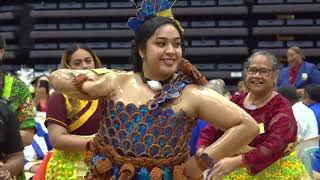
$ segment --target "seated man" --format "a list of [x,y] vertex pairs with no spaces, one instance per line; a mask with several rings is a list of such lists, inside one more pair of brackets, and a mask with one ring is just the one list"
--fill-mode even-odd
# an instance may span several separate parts
[[35,173],[39,169],[41,164],[44,157],[52,148],[49,138],[48,133],[48,131],[44,124],[45,119],[46,117],[46,113],[44,112],[37,112],[37,114],[35,118],[36,124],[37,133],[34,135],[33,140],[31,145],[25,147],[23,153],[24,151],[25,161],[24,169],[26,172]]
[[11,177],[17,175],[22,172],[23,168],[23,158],[24,158],[22,150],[23,150],[21,138],[19,131],[19,127],[18,122],[13,113],[9,109],[7,105],[0,98],[0,180],[10,180]]

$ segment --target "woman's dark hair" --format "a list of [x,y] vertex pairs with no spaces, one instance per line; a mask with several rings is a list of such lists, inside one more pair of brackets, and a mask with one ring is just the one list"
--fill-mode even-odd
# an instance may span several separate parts
[[83,44],[77,43],[73,43],[71,47],[65,50],[63,54],[60,62],[59,69],[70,69],[69,62],[70,64],[71,57],[75,51],[79,50],[77,49],[82,49],[88,52],[92,57],[95,64],[95,68],[101,68],[102,66],[100,59],[98,57],[94,51],[85,45]]
[[295,87],[291,85],[285,85],[280,87],[279,87],[277,91],[279,93],[287,99],[289,100],[292,105],[299,101],[297,92]]
[[139,49],[142,49],[146,47],[146,44],[148,40],[160,26],[164,25],[169,24],[173,25],[178,31],[180,35],[181,41],[182,54],[184,54],[184,46],[183,33],[180,29],[178,25],[171,19],[166,17],[158,16],[149,16],[141,26],[139,32],[135,35],[135,39],[132,41],[131,48],[131,55],[129,59],[130,63],[133,64],[135,73],[136,72],[141,72],[142,70],[142,65],[143,63],[139,53]]
[[306,92],[310,99],[311,99],[317,102],[320,102],[320,85],[318,84],[310,84],[304,87],[304,91]]

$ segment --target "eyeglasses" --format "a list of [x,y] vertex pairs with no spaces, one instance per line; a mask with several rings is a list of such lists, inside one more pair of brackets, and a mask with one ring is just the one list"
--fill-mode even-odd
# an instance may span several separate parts
[[265,77],[270,75],[270,72],[273,71],[272,69],[264,68],[248,67],[247,70],[247,74],[252,75],[254,75],[258,72],[260,75]]

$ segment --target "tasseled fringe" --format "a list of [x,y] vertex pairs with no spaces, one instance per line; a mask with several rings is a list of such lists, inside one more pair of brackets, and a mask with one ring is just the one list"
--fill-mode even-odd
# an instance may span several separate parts
[[135,174],[135,170],[134,166],[130,163],[126,163],[122,165],[120,169],[120,171],[119,180],[132,180]]
[[151,180],[162,180],[162,175],[163,173],[161,169],[157,167],[155,167],[155,169],[154,167],[150,173],[150,176]]
[[106,173],[106,172],[111,170],[112,169],[112,165],[110,160],[107,158],[106,158],[102,160],[97,160],[95,166],[95,168],[99,174],[101,174]]
[[200,73],[187,59],[182,58],[180,63],[179,66],[180,70],[191,78],[194,83],[200,85],[206,85],[208,82],[203,74]]
[[187,180],[187,178],[188,177],[184,176],[183,171],[184,167],[181,165],[176,165],[175,167],[174,165],[173,174],[173,180]]

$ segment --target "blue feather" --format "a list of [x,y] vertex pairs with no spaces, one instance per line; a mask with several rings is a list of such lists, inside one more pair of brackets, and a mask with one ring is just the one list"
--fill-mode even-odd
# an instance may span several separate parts
[[[129,28],[132,29],[136,35],[138,31],[144,20],[149,16],[156,15],[157,13],[168,9],[171,8],[175,1],[176,0],[143,0],[141,4],[141,7],[137,10],[136,17],[133,17],[129,18],[128,23]],[[129,0],[130,3],[137,7],[137,6],[134,0]]]
[[117,165],[114,164],[113,167],[113,176],[115,176],[116,180],[120,179],[119,178],[119,167],[118,169]]
[[165,180],[173,180],[172,177],[171,171],[169,167],[166,167],[163,171],[163,175],[162,179]]
[[145,168],[141,168],[137,174],[136,179],[139,180],[150,180],[150,176],[148,170]]

